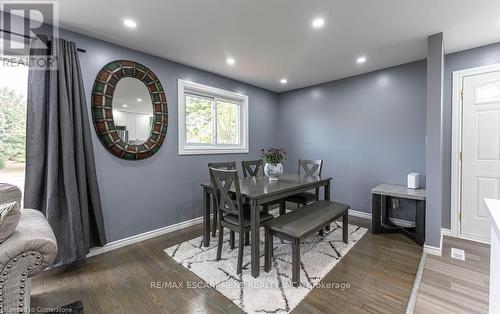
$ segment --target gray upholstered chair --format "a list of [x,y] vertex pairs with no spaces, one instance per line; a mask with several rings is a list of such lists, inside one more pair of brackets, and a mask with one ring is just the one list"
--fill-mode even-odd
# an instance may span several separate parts
[[[0,243],[0,311],[5,313],[16,312],[28,313],[30,305],[31,278],[52,264],[57,254],[57,243],[53,231],[42,213],[36,210],[30,209],[21,209],[19,221],[16,226],[13,233]],[[0,183],[0,205],[15,202],[17,202],[16,210],[19,210],[22,196],[21,191],[16,187],[10,184]],[[0,225],[0,234],[7,229],[8,226]]]

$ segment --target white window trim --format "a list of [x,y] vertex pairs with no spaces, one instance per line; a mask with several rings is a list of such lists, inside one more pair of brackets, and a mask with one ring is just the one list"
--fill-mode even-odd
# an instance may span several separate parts
[[[249,153],[249,133],[248,96],[241,94],[213,87],[189,81],[178,79],[178,155],[185,155],[212,154],[224,154],[245,153]],[[192,93],[225,99],[225,100],[238,102],[240,105],[240,120],[239,127],[241,132],[239,145],[209,145],[191,144],[186,142],[185,109],[185,93]]]

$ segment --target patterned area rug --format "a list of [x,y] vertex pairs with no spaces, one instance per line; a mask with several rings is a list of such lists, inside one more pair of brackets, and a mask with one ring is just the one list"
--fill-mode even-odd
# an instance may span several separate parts
[[[250,256],[250,246],[245,247],[243,262],[243,270],[241,274],[236,274],[238,234],[236,234],[236,249],[231,250],[229,244],[229,231],[225,232],[221,261],[216,261],[217,242],[216,238],[212,238],[209,247],[204,247],[201,237],[184,242],[164,250],[173,259],[205,281],[205,285],[213,287],[247,313],[287,313],[294,309],[307,294],[315,287],[320,287],[320,281],[356,243],[366,233],[367,229],[353,225],[349,225],[349,244],[342,243],[342,222],[333,222],[331,230],[322,237],[317,234],[306,239],[301,245],[301,271],[300,275],[301,285],[295,289],[291,283],[291,244],[274,236],[274,252],[273,267],[269,273],[264,272],[264,258],[262,254],[260,263],[261,267],[260,276],[256,278],[251,277]],[[261,227],[261,251],[263,255],[264,243],[264,229]],[[333,289],[343,287],[344,283],[336,283],[332,286],[323,287]],[[200,283],[187,283],[195,286],[199,287]]]

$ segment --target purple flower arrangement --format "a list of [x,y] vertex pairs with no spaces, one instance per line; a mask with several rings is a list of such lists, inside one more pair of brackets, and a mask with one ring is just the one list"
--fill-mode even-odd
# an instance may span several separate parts
[[266,149],[261,149],[261,155],[265,162],[269,164],[279,164],[286,160],[286,151],[282,148],[278,148],[270,147]]

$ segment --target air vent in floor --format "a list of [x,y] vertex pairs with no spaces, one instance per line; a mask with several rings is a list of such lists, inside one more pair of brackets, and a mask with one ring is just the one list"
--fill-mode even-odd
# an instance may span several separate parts
[[455,248],[452,248],[451,251],[451,256],[452,258],[462,260],[462,261],[465,260],[465,255],[464,250]]

